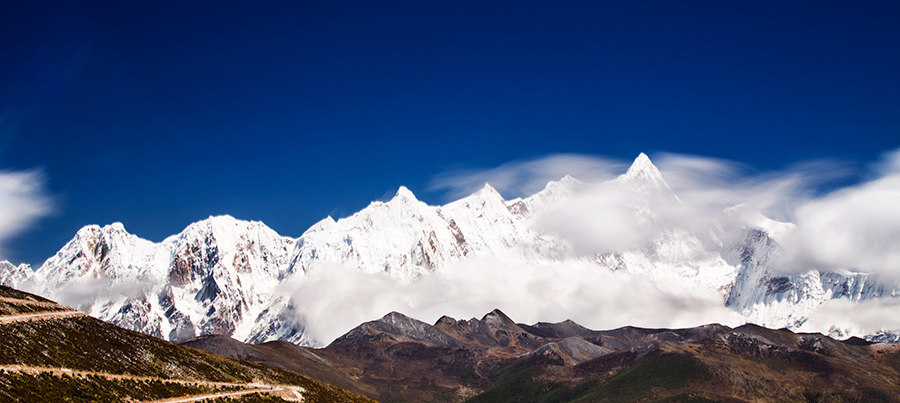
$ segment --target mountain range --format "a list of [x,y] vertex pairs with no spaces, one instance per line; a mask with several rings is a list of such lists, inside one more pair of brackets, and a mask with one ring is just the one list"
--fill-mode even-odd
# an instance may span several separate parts
[[[666,210],[683,204],[648,157],[642,153],[625,173],[599,187],[568,177],[547,184],[543,190],[526,198],[506,200],[488,184],[471,195],[442,206],[429,206],[403,186],[391,200],[373,202],[361,211],[337,221],[328,216],[295,239],[280,235],[262,223],[218,215],[190,225],[183,231],[156,244],[127,232],[121,223],[87,226],[37,270],[0,261],[0,283],[59,301],[112,324],[176,342],[204,335],[226,335],[249,344],[280,340],[317,347],[331,341],[318,339],[314,330],[324,325],[305,314],[295,294],[314,268],[337,264],[358,272],[379,275],[397,284],[408,284],[456,269],[459,263],[487,257],[508,265],[586,265],[604,273],[627,273],[687,294],[709,295],[741,321],[774,328],[800,329],[816,309],[832,298],[858,302],[900,296],[900,288],[868,274],[849,271],[794,270],[787,275],[775,259],[783,249],[780,240],[795,229],[793,224],[770,220],[739,205],[725,209],[712,225],[702,228],[666,219]],[[565,209],[575,206],[581,195],[599,190],[627,195],[627,211],[614,210],[607,216],[647,230],[648,235],[635,242],[601,250],[585,249],[547,220],[566,221]],[[871,332],[836,325],[824,330],[833,337],[862,336],[872,341],[897,341],[895,328]],[[589,206],[602,212],[606,204]]]

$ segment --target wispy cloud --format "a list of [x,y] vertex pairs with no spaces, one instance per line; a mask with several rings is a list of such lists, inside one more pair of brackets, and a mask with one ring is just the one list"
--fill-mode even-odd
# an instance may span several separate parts
[[47,215],[53,211],[53,202],[46,189],[45,182],[45,175],[39,171],[26,171],[22,172],[6,171],[0,171],[0,254],[3,254],[4,243],[32,225],[39,219]]
[[[622,161],[579,155],[555,155],[544,158],[508,163],[492,169],[457,171],[437,176],[433,186],[455,195],[465,194],[488,180],[500,189],[512,189],[526,195],[540,189],[547,182],[569,173],[587,183],[571,200],[538,223],[542,228],[568,241],[582,254],[601,253],[639,246],[674,225],[694,229],[696,233],[727,229],[729,219],[744,219],[758,212],[769,218],[797,224],[797,230],[778,241],[785,243],[780,268],[792,272],[811,270],[853,270],[900,277],[900,151],[893,151],[869,167],[868,180],[822,194],[824,190],[856,173],[849,163],[831,160],[804,161],[780,170],[761,172],[738,162],[705,157],[666,153],[656,156],[654,162],[681,202],[677,203],[655,203],[605,181],[625,171]],[[722,210],[741,204],[741,216],[725,217]]]
[[825,186],[852,173],[851,167],[846,163],[834,160],[817,160],[801,162],[780,170],[760,172],[747,165],[734,161],[691,155],[664,153],[655,161],[668,183],[687,207],[707,216],[719,214],[723,209],[739,204],[747,204],[770,218],[783,221],[793,221],[797,208],[811,200]]
[[583,181],[597,182],[613,178],[628,166],[624,161],[574,154],[559,154],[540,158],[510,162],[490,169],[456,169],[436,175],[431,181],[429,189],[446,191],[448,196],[453,199],[463,197],[477,191],[487,182],[506,197],[520,197],[530,195],[540,190],[550,181],[558,180],[566,175],[570,175]]

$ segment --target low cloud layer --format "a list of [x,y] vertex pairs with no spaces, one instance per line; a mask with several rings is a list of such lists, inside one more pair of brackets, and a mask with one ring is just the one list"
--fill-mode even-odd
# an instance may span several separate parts
[[45,188],[45,177],[40,171],[15,172],[11,171],[0,171],[0,260],[5,259],[4,243],[33,225],[36,221],[52,212],[53,204]]
[[844,337],[851,334],[876,334],[881,331],[886,331],[900,329],[900,316],[896,315],[900,307],[900,299],[888,298],[854,302],[846,298],[828,300],[812,313],[808,320],[800,327],[799,331],[818,332]]
[[[775,265],[787,274],[818,270],[869,272],[889,281],[900,277],[900,150],[871,165],[864,174],[867,180],[835,190],[833,185],[860,173],[841,161],[807,161],[776,171],[760,172],[734,161],[666,153],[653,160],[678,199],[649,198],[606,182],[625,172],[626,162],[571,154],[513,163],[482,171],[455,172],[436,177],[433,186],[456,196],[464,195],[487,182],[513,196],[528,195],[541,189],[545,182],[570,174],[587,183],[572,199],[538,223],[542,229],[567,241],[580,256],[638,247],[673,228],[686,228],[710,243],[737,234],[745,223],[767,227],[784,248]],[[363,321],[374,319],[393,309],[430,322],[443,314],[466,318],[498,307],[520,322],[573,320],[591,328],[603,329],[626,325],[661,327],[693,326],[711,322],[735,324],[741,321],[724,306],[720,295],[687,294],[641,277],[601,270],[591,264],[556,266],[517,265],[481,260],[467,261],[410,285],[397,285],[388,279],[346,271],[336,271],[347,286],[345,300],[310,300],[307,294],[301,297],[307,315],[321,320],[331,312],[355,312],[356,316],[342,324],[335,322],[315,337],[327,341]],[[827,301],[808,321],[803,330],[829,332],[832,323],[854,332],[875,332],[883,328],[900,329],[900,322],[882,319],[896,310],[897,302],[891,299],[858,304],[843,300]],[[307,286],[329,289],[316,272],[311,275]]]
[[315,326],[309,330],[317,341],[326,344],[363,322],[377,319],[392,310],[433,324],[443,314],[459,319],[479,318],[497,307],[518,322],[530,324],[539,321],[560,321],[571,319],[589,328],[606,329],[629,325],[652,327],[684,327],[713,322],[736,324],[739,320],[735,313],[722,306],[721,296],[714,293],[707,295],[693,291],[667,289],[643,277],[619,272],[611,272],[588,262],[550,265],[516,264],[490,259],[471,259],[453,264],[444,271],[423,277],[419,281],[407,284],[398,283],[385,274],[369,274],[335,264],[316,264],[303,277],[288,281],[281,290],[292,299],[297,313]]

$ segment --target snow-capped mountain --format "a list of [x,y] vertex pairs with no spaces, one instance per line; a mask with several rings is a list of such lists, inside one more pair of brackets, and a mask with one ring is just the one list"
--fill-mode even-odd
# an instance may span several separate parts
[[27,264],[22,264],[17,266],[7,261],[0,261],[0,284],[19,284],[23,283],[30,278],[32,271],[31,266]]
[[[385,273],[400,284],[409,283],[435,272],[450,270],[453,263],[480,256],[510,263],[549,264],[590,262],[601,268],[646,277],[675,289],[711,293],[747,320],[769,327],[800,327],[812,311],[829,299],[844,297],[857,301],[899,295],[897,287],[889,287],[864,274],[810,271],[799,275],[781,276],[772,263],[780,248],[777,240],[794,227],[758,215],[744,214],[738,205],[721,213],[731,223],[738,217],[738,230],[699,228],[666,219],[660,212],[682,203],[650,160],[642,153],[623,176],[605,184],[631,193],[630,207],[636,225],[655,228],[649,240],[618,250],[586,254],[543,224],[544,219],[590,187],[568,176],[523,199],[506,200],[488,184],[474,194],[442,206],[430,206],[418,200],[410,190],[402,186],[390,201],[377,201],[352,216],[336,220],[329,217],[314,225],[298,238],[283,237],[260,222],[245,222],[228,216],[210,217],[157,244],[128,233],[121,224],[84,227],[71,241],[33,273],[29,267],[0,263],[0,282],[57,300],[114,324],[175,341],[207,334],[226,334],[243,341],[256,343],[276,339],[311,345],[324,341],[312,339],[306,329],[317,326],[297,314],[293,301],[282,291],[290,281],[303,281],[306,272],[317,263],[333,262],[367,273]],[[838,335],[853,334],[853,329],[833,329]]]

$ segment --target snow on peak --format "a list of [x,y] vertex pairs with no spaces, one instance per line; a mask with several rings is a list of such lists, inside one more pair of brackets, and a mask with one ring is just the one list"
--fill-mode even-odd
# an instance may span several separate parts
[[394,197],[390,201],[396,200],[418,201],[414,193],[405,186],[400,186]]
[[767,233],[769,237],[782,244],[786,241],[787,237],[796,229],[796,224],[777,221],[766,217],[746,203],[740,203],[740,204],[727,208],[723,210],[724,214],[734,217],[748,226],[761,229]]
[[138,237],[127,232],[121,222],[116,222],[102,227],[98,225],[88,225],[83,227],[76,232],[76,236],[68,243],[75,245],[76,244],[80,245],[84,243],[90,244],[92,249],[97,242],[112,243],[117,242]]
[[482,198],[488,197],[495,198],[503,199],[502,195],[493,187],[488,183],[486,182],[483,187],[473,194],[474,197],[476,195]]
[[14,288],[22,288],[30,278],[33,272],[30,265],[26,264],[21,264],[17,266],[7,261],[0,261],[0,284]]
[[211,228],[226,228],[235,226],[246,225],[248,226],[256,222],[239,220],[227,214],[225,215],[210,216],[203,220],[194,223],[188,226],[190,227]]
[[548,182],[544,189],[540,193],[546,193],[557,192],[570,193],[576,188],[584,184],[585,183],[575,178],[570,175],[566,175],[557,181],[552,181]]
[[310,233],[315,232],[326,231],[331,228],[336,224],[336,221],[329,215],[312,226],[306,231]]
[[539,215],[555,208],[574,193],[577,189],[583,185],[584,183],[569,175],[566,175],[558,181],[551,181],[539,192],[524,199],[524,203],[526,207],[532,215]]
[[[579,180],[568,174],[567,174],[557,182],[567,184],[576,184],[581,183]],[[554,182],[549,182],[552,183]]]
[[653,182],[665,182],[660,172],[647,155],[641,152],[638,157],[634,161],[623,176],[619,176],[625,180],[641,180]]
[[[827,299],[852,294],[858,300],[890,293],[862,275],[810,274],[787,277],[768,275],[779,244],[767,242],[793,229],[793,225],[769,220],[746,206],[735,206],[724,213],[744,217],[754,230],[712,243],[688,229],[674,228],[648,246],[601,256],[582,256],[537,223],[581,193],[590,194],[586,184],[568,175],[526,198],[507,201],[489,183],[469,196],[439,207],[419,201],[407,187],[401,185],[391,201],[375,201],[361,211],[336,221],[328,215],[296,239],[281,236],[261,222],[243,221],[227,215],[212,216],[157,244],[127,233],[121,223],[88,226],[37,271],[0,262],[0,282],[35,284],[31,291],[48,296],[69,294],[78,296],[77,305],[96,317],[125,327],[172,340],[181,340],[201,334],[227,334],[243,341],[259,343],[276,338],[315,345],[306,330],[322,324],[300,320],[288,297],[275,292],[291,284],[285,281],[303,281],[305,272],[320,263],[337,263],[368,273],[385,273],[399,282],[411,282],[428,273],[454,269],[452,263],[470,259],[487,258],[507,263],[584,265],[588,258],[603,268],[649,278],[679,289],[708,293],[742,316],[756,322],[778,326],[790,325]],[[611,183],[647,196],[651,202],[678,200],[655,165],[642,152],[626,172]],[[497,309],[481,319],[493,325],[515,325]],[[89,287],[103,291],[91,296],[61,292]],[[402,319],[400,314],[391,313],[383,321]]]
[[661,173],[646,154],[640,153],[633,163],[624,174],[615,179],[614,182],[627,186],[646,196],[663,196],[671,198],[677,198],[663,177]]

